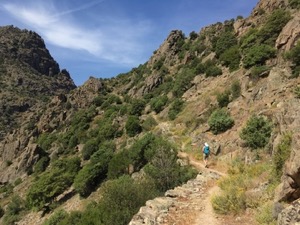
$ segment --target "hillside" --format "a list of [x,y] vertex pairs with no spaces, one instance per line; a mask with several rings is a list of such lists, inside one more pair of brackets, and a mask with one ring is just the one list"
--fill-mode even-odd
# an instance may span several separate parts
[[251,224],[295,224],[299,219],[299,213],[300,183],[299,139],[300,131],[299,103],[300,93],[299,62],[300,4],[299,0],[261,0],[248,18],[239,17],[204,27],[198,32],[193,31],[187,36],[180,30],[173,30],[147,62],[111,79],[99,79],[91,77],[80,87],[75,86],[66,69],[61,70],[46,48],[42,38],[34,32],[20,29],[10,26],[0,28],[0,77],[1,125],[0,142],[1,224],[49,224],[128,224],[133,217],[148,200],[162,195],[167,191],[196,178],[198,172],[191,167],[191,162],[178,159],[177,152],[184,152],[201,160],[200,147],[207,141],[212,149],[211,166],[216,170],[225,172],[229,175],[219,181],[221,193],[212,199],[213,210],[222,215],[241,218],[245,215],[251,217]]

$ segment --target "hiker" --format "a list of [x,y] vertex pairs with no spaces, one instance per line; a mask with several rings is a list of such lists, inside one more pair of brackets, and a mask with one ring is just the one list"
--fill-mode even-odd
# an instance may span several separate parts
[[208,167],[207,163],[210,152],[210,149],[208,144],[206,143],[205,143],[202,150],[203,152],[203,159],[205,166],[205,168],[209,168]]

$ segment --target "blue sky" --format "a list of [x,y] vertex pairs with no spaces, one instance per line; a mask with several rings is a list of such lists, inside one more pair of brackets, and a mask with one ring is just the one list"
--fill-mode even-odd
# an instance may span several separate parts
[[218,22],[222,22],[241,15],[247,17],[259,0],[140,0],[93,0],[89,1],[77,0],[1,0],[0,5],[0,26],[11,25],[21,28],[35,31],[43,38],[51,54],[59,64],[61,69],[68,69],[76,85],[82,85],[90,76],[106,78],[112,77],[122,73],[130,71],[130,69],[146,62],[154,52],[167,37],[171,30],[177,29],[181,30],[188,36],[191,31],[199,32],[202,27]]

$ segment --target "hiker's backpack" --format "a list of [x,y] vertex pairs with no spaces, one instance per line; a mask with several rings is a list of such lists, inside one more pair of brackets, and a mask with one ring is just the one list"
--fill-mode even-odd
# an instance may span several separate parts
[[207,156],[210,152],[209,146],[205,146],[204,148],[204,152]]

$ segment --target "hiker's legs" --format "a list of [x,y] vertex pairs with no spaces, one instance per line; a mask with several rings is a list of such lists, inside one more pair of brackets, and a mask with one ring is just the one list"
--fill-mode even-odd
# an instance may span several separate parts
[[207,155],[205,154],[203,154],[203,159],[205,167],[207,167]]

